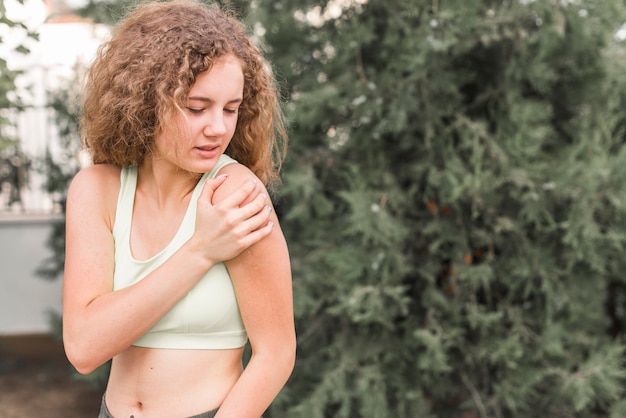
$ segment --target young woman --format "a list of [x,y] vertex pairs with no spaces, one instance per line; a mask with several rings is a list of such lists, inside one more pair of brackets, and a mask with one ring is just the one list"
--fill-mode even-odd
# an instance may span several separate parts
[[[288,380],[294,365],[295,345],[290,264],[287,248],[265,186],[276,181],[285,135],[273,76],[259,51],[250,41],[242,24],[221,10],[185,0],[140,5],[123,20],[99,52],[88,73],[82,125],[84,143],[95,164],[78,172],[68,191],[66,267],[64,281],[64,343],[67,356],[79,372],[88,373],[113,358],[100,417],[178,417],[259,418]],[[249,340],[252,355],[244,370],[242,363],[243,348]]]

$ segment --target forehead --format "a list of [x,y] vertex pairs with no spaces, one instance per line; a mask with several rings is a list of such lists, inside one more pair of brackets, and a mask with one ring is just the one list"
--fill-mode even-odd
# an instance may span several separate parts
[[213,95],[222,96],[242,96],[244,84],[243,66],[242,62],[233,55],[226,55],[215,62],[211,68],[198,74],[194,83],[191,87],[188,97],[191,99],[195,97],[205,97],[211,99],[218,99]]

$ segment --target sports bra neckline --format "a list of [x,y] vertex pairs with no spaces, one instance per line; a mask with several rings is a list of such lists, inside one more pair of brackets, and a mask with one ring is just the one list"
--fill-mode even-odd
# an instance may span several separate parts
[[[210,173],[204,173],[195,186],[186,208],[185,212],[178,225],[175,233],[165,246],[150,257],[142,259],[136,258],[132,250],[131,239],[131,231],[134,214],[135,201],[133,198],[129,208],[128,231],[127,238],[124,244],[127,248],[128,254],[131,260],[139,264],[149,263],[157,259],[170,249],[175,243],[179,241],[181,234],[183,234],[183,226],[190,214],[190,209],[192,204],[196,204],[200,193]],[[134,178],[127,180],[128,188],[127,192],[136,197],[136,192],[138,177],[138,166],[132,166],[127,168],[127,174]]]

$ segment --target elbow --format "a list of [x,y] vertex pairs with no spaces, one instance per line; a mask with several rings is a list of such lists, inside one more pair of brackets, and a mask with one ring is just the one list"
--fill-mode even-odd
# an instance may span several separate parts
[[73,366],[78,373],[82,375],[88,375],[95,371],[97,367],[92,367],[89,365],[84,365],[84,366],[79,364],[77,365],[73,364]]
[[99,362],[90,354],[91,350],[83,348],[77,343],[72,341],[65,337],[64,338],[64,348],[66,356],[71,365],[74,367],[76,371],[82,375],[87,375],[93,372],[96,368],[100,366],[102,362]]
[[71,350],[66,348],[65,350],[66,356],[68,360],[75,370],[82,375],[87,375],[93,372],[97,367],[95,363],[75,352]]
[[275,341],[267,346],[263,345],[252,345],[252,356],[251,363],[264,364],[272,369],[276,376],[282,376],[286,381],[292,373],[295,367],[296,357],[296,343],[295,338],[286,340],[283,340],[279,343]]
[[297,349],[296,339],[294,337],[292,344],[290,345],[288,353],[287,352],[286,357],[288,360],[290,375],[293,370],[295,366]]
[[280,363],[284,365],[285,371],[287,375],[291,375],[295,366],[296,358],[296,342],[295,338],[284,345],[277,354],[278,359]]

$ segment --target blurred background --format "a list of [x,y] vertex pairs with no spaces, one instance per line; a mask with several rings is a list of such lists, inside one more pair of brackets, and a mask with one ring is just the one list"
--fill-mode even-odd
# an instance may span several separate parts
[[[238,12],[272,63],[283,94],[291,139],[282,184],[273,198],[291,250],[299,354],[294,374],[266,417],[336,418],[626,417],[626,111],[626,3],[622,0],[227,0],[218,2]],[[106,377],[106,366],[79,381],[64,357],[59,339],[64,243],[64,201],[69,180],[89,159],[80,150],[77,130],[84,70],[113,25],[135,2],[131,0],[1,0],[0,15],[0,417],[73,417],[96,415]]]

